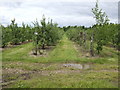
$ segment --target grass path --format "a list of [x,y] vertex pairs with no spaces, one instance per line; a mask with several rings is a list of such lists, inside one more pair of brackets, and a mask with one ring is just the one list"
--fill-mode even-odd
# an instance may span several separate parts
[[73,42],[69,40],[68,39],[65,34],[62,39],[56,47],[50,54],[49,59],[53,61],[73,61],[78,59],[79,57],[78,58],[78,53],[74,47]]

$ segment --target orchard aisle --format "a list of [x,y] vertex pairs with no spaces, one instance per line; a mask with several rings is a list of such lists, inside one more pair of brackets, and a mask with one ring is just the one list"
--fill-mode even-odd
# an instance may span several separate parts
[[79,57],[78,58],[78,53],[75,48],[74,45],[74,43],[68,39],[68,38],[65,34],[58,44],[55,49],[51,52],[49,56],[50,60],[54,61],[52,60],[59,61],[57,60],[62,61],[73,61],[78,59]]
[[[48,56],[37,56],[33,57],[29,54],[33,48],[33,44],[31,43],[24,44],[14,48],[10,48],[3,51],[2,75],[3,77],[2,86],[5,88],[102,88],[114,88],[118,87],[118,66],[117,61],[110,62],[106,62],[99,58],[94,60],[94,64],[92,62],[93,60],[94,59],[88,59],[85,57],[84,59],[78,55],[82,53],[83,52],[77,50],[75,47],[75,43],[74,43],[68,39],[66,35],[63,36],[63,37],[54,48],[48,54]],[[98,61],[104,62],[102,63],[104,64],[99,63]],[[93,64],[89,64],[88,62],[92,63]],[[85,62],[83,64],[83,61],[87,61]],[[115,59],[110,59],[113,60],[117,60]]]

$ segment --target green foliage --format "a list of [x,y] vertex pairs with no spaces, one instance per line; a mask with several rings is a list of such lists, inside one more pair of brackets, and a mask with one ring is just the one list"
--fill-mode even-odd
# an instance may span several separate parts
[[66,33],[70,40],[74,41],[81,45],[83,44],[83,35],[85,31],[86,30],[82,28],[82,26],[75,28],[74,27],[70,27],[67,31]]
[[[30,25],[25,25],[23,22],[21,27],[16,24],[18,23],[15,23],[15,19],[11,21],[11,24],[6,27],[5,27],[1,25],[2,31],[2,46],[0,47],[4,47],[10,44],[15,45],[23,43],[27,41],[28,43],[28,41],[32,41],[33,40],[35,48],[36,48],[36,52],[38,49],[38,52],[40,48],[45,49],[45,46],[54,45],[59,41],[57,40],[60,40],[64,32],[62,29],[57,27],[57,24],[52,22],[52,20],[47,22],[46,24],[46,20],[44,16],[43,15],[42,21],[41,19],[40,23],[36,20],[34,23],[33,21],[34,27],[28,26]],[[35,34],[36,32],[37,34],[37,35]]]
[[10,27],[11,33],[12,34],[11,37],[11,43],[16,45],[17,44],[20,42],[20,31],[17,24],[15,23],[15,19],[10,22],[12,22],[9,27]]
[[118,26],[120,25],[116,24],[109,24],[109,20],[105,12],[102,11],[102,9],[99,9],[98,2],[98,0],[97,1],[95,7],[96,8],[92,8],[92,11],[94,15],[94,17],[96,20],[96,25],[92,25],[94,26],[88,28],[82,27],[76,27],[78,26],[70,27],[70,25],[67,29],[67,27],[63,27],[66,32],[68,37],[69,37],[69,39],[74,41],[78,43],[79,43],[79,45],[84,47],[85,49],[86,47],[86,40],[90,42],[89,49],[91,56],[94,56],[94,49],[96,49],[99,55],[100,53],[103,49],[103,46],[106,45],[110,46],[111,45],[117,48],[119,46],[119,42],[118,37],[119,37],[118,30]]
[[[85,43],[86,41],[89,42],[91,41],[91,36],[94,31],[94,45],[93,43],[94,49],[96,49],[98,54],[101,54],[99,53],[103,50],[103,46],[111,46],[115,48],[118,48],[119,42],[119,38],[118,40],[119,35],[118,30],[119,24],[114,24],[110,23],[112,24],[97,25],[91,26],[93,27],[85,28],[80,27],[78,28],[79,27],[73,28],[75,27],[70,27],[66,32],[67,35],[69,39],[75,42],[76,42],[84,48],[85,48],[86,45],[87,47],[87,43]],[[85,35],[86,40],[84,43],[84,32],[86,36]],[[88,49],[90,49],[90,43],[89,46],[88,44],[89,48],[87,48],[87,51],[91,51]],[[81,36],[80,33],[83,33]]]
[[[102,29],[100,28],[104,26],[102,25],[108,24],[109,19],[108,18],[108,17],[105,12],[102,12],[102,9],[99,9],[98,2],[98,0],[97,0],[95,8],[92,8],[92,11],[95,17],[94,18],[96,19],[96,23],[97,25],[95,27],[96,31],[95,34],[97,34],[95,38],[97,43],[97,47],[96,48],[98,52],[99,55],[100,51],[102,51],[102,47],[106,38],[105,35],[106,37],[105,32],[104,30],[100,30]],[[101,26],[101,27],[96,27],[99,25]]]
[[9,32],[11,31],[7,28],[1,25],[2,33],[2,44],[1,45],[3,46],[0,46],[4,48],[6,45],[7,47],[7,45],[11,39],[10,34]]
[[39,51],[41,55],[42,53],[41,54],[40,49],[44,50],[45,48],[45,46],[54,45],[59,41],[57,40],[60,40],[63,34],[63,30],[59,28],[58,28],[56,23],[54,24],[51,19],[51,23],[49,20],[47,24],[46,21],[44,14],[43,17],[39,25],[39,22],[37,20],[33,23],[35,28],[33,29],[35,29],[35,33],[33,38],[35,49],[35,54],[37,55],[38,50]]
[[104,24],[108,23],[109,20],[108,17],[105,12],[102,12],[102,9],[99,9],[98,2],[98,0],[97,1],[95,7],[96,8],[92,8],[92,11],[95,16],[93,17],[96,19],[96,23],[99,24],[103,25]]
[[15,19],[11,21],[11,24],[6,27],[5,27],[1,25],[2,33],[2,46],[0,46],[0,47],[4,47],[3,48],[8,45],[10,44],[15,45],[20,44],[27,41],[31,41],[33,33],[34,31],[31,29],[32,28],[27,25],[26,27],[24,23],[22,23],[22,27],[18,27],[17,23],[15,23]]

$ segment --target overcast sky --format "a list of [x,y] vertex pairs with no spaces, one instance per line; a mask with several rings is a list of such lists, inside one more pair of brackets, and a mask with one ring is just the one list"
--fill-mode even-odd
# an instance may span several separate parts
[[[39,20],[41,20],[43,13],[47,19],[50,18],[54,20],[52,21],[58,23],[59,26],[78,25],[90,26],[94,24],[95,24],[95,20],[91,11],[92,8],[96,6],[95,5],[96,0],[0,0],[0,19],[2,25],[6,25],[10,24],[11,20],[11,19],[15,18],[17,23],[20,25],[23,22],[27,24],[32,24],[31,22],[36,20],[36,18]],[[99,7],[104,11],[105,11],[109,18],[111,23],[117,23],[118,21],[118,1],[120,0],[99,0]]]

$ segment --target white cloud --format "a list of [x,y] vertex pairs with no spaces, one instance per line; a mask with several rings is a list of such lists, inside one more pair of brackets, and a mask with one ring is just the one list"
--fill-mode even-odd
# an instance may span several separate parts
[[[93,20],[93,15],[91,11],[91,7],[92,9],[95,5],[95,1],[97,0],[4,0],[0,0],[0,17],[2,21],[1,23],[5,25],[6,24],[10,24],[10,20],[14,18],[15,18],[17,23],[20,24],[23,22],[30,24],[33,21],[37,18],[39,20],[41,19],[43,14],[45,14],[46,18],[52,18],[54,22],[57,22],[60,26],[67,25],[81,25],[90,26],[94,24],[95,22],[94,18]],[[110,19],[112,23],[117,23],[118,15],[118,8],[117,4],[118,0],[105,0],[107,1],[100,0],[100,8],[101,8],[106,12]]]
[[[36,1],[32,0],[21,0],[23,1],[19,0],[4,0],[4,2],[10,2],[8,1],[13,2],[34,2],[32,1],[37,2],[96,2],[96,0],[34,0]],[[98,0],[101,2],[119,2],[119,0]],[[3,0],[0,0],[0,2],[3,2]]]

